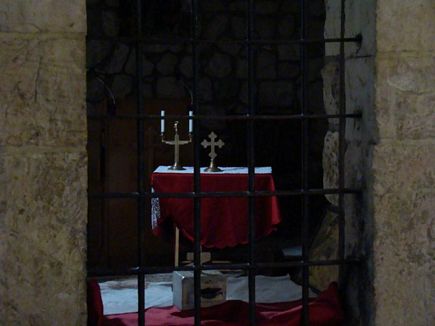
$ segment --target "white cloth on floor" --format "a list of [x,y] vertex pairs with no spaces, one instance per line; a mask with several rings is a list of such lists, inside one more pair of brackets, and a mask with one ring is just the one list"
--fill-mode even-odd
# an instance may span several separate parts
[[[126,285],[124,282],[132,283],[129,281],[122,281],[118,280],[114,281],[103,282],[99,284],[100,286],[104,310],[105,315],[125,313],[134,312],[138,312],[138,298],[137,281],[134,279],[134,286]],[[145,293],[145,308],[156,307],[165,307],[172,306],[173,304],[172,282],[156,282],[154,283],[148,283]]]
[[[257,275],[255,284],[256,302],[259,303],[273,303],[294,301],[302,298],[302,287],[291,281],[288,275],[273,277],[269,276]],[[247,302],[249,301],[248,290],[248,277],[229,277],[227,280],[227,300],[239,300]],[[315,295],[311,290],[308,295],[313,298]]]
[[[246,167],[219,167],[219,168],[224,171],[220,172],[204,172],[205,167],[201,167],[200,170],[202,174],[248,174],[248,168]],[[191,175],[194,171],[194,167],[185,167],[184,166],[185,170],[168,170],[168,166],[160,166],[153,172],[156,173],[191,173]],[[255,173],[258,174],[268,174],[272,173],[272,169],[269,165],[269,167],[256,167],[255,169]]]
[[[137,280],[122,280],[102,282],[100,284],[102,298],[105,315],[125,313],[133,312],[137,312],[137,299],[138,301]],[[291,281],[288,275],[275,277],[258,275],[256,277],[256,303],[270,303],[287,302],[301,299],[302,295],[302,287]],[[154,307],[167,307],[173,305],[172,282],[155,282],[147,283],[145,294],[145,308]],[[246,276],[242,277],[229,276],[227,279],[227,300],[240,300],[248,302],[248,279]],[[310,291],[308,296],[315,297],[314,293]]]

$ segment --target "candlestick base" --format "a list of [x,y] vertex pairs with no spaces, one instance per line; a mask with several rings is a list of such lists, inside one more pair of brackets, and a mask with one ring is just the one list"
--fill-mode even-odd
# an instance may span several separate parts
[[223,170],[216,166],[214,162],[212,161],[211,160],[209,167],[204,169],[204,172],[222,172]]
[[173,163],[175,164],[169,167],[168,166],[168,170],[184,170],[186,169],[177,162],[175,163]]

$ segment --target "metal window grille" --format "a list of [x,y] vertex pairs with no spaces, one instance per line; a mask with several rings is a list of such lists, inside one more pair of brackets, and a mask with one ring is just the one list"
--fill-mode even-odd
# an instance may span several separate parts
[[[181,271],[194,271],[194,291],[195,325],[200,325],[201,321],[200,309],[201,305],[200,280],[201,272],[205,270],[230,269],[241,269],[248,272],[249,304],[249,319],[251,325],[255,325],[255,275],[258,268],[279,268],[300,267],[302,271],[302,325],[309,325],[309,267],[314,266],[339,266],[340,275],[343,276],[343,266],[356,260],[345,257],[345,241],[344,196],[348,194],[357,194],[360,190],[345,188],[344,172],[345,130],[346,119],[358,119],[362,115],[357,113],[346,114],[345,91],[345,43],[361,43],[361,36],[345,37],[345,0],[341,0],[340,33],[339,38],[319,39],[307,39],[307,0],[293,0],[299,2],[300,34],[298,39],[255,39],[255,0],[246,0],[246,15],[247,21],[246,36],[245,40],[209,40],[199,38],[198,8],[199,0],[191,0],[192,13],[191,18],[191,37],[184,39],[152,39],[145,37],[143,29],[143,0],[136,0],[136,33],[134,37],[121,40],[136,44],[136,53],[142,53],[145,44],[165,44],[190,43],[192,51],[193,83],[192,93],[193,105],[193,118],[186,115],[172,115],[165,118],[180,119],[193,119],[194,175],[194,192],[176,193],[152,193],[145,176],[145,121],[161,119],[160,115],[147,114],[144,110],[144,99],[141,79],[143,68],[143,64],[140,54],[136,56],[136,77],[137,110],[135,115],[123,114],[110,115],[110,119],[133,119],[137,121],[137,192],[116,192],[90,193],[88,198],[98,198],[103,200],[113,198],[128,198],[137,200],[138,266],[122,271],[89,272],[88,276],[137,275],[138,283],[138,325],[145,325],[145,277],[146,273]],[[212,116],[202,114],[198,102],[198,83],[199,77],[198,46],[212,43],[225,42],[242,45],[246,48],[248,63],[248,109],[245,115]],[[200,187],[200,140],[197,131],[201,120],[222,120],[232,121],[241,120],[247,124],[248,190],[231,192],[203,192]],[[146,214],[151,198],[186,198],[194,200],[194,266],[168,267],[160,267],[146,266],[144,262],[144,231]],[[297,120],[301,122],[301,190],[256,191],[254,187],[255,170],[254,139],[255,121],[273,121]],[[209,197],[248,197],[249,235],[249,258],[247,263],[203,265],[200,260],[200,235],[201,231],[200,216],[201,199]],[[300,99],[300,114],[269,115],[256,113],[256,98],[254,62],[256,46],[265,44],[298,44],[300,49],[300,66],[301,76]],[[297,261],[274,263],[261,263],[256,261],[255,226],[255,199],[264,196],[298,196],[302,198],[302,226],[301,230],[302,248],[302,258]],[[325,44],[328,43],[339,43],[339,64],[340,68],[339,89],[339,114],[309,114],[307,108],[307,46],[311,44]],[[339,183],[337,189],[310,189],[308,181],[308,153],[309,137],[308,122],[314,119],[339,119]],[[309,210],[310,196],[338,194],[339,238],[339,259],[314,261],[309,258]],[[92,114],[88,118],[96,118]]]

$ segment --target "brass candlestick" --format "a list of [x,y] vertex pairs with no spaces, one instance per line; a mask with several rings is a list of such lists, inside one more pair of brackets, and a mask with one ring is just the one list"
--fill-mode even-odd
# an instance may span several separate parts
[[209,167],[204,170],[206,172],[222,172],[222,170],[215,165],[215,159],[217,156],[215,149],[216,146],[220,148],[221,148],[226,144],[221,140],[216,141],[217,135],[213,132],[212,131],[209,135],[210,141],[208,141],[204,139],[201,144],[204,148],[206,148],[210,146],[211,150],[209,156],[211,160],[210,163]]
[[178,132],[178,121],[175,121],[174,126],[175,133],[174,138],[174,140],[168,141],[169,140],[164,140],[164,133],[161,133],[161,137],[162,143],[175,146],[174,147],[174,163],[172,166],[168,167],[168,170],[184,170],[184,167],[182,167],[179,161],[179,146],[188,144],[192,142],[192,135],[193,134],[189,133],[189,140],[180,140],[180,138]]

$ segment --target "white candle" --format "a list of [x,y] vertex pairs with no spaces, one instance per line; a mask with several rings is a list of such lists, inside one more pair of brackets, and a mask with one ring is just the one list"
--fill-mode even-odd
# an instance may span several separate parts
[[192,133],[193,129],[193,121],[192,117],[193,115],[193,111],[189,111],[189,118],[190,116],[189,123],[189,133]]
[[161,110],[161,133],[163,134],[165,130],[165,120],[164,122],[165,111],[163,110]]

